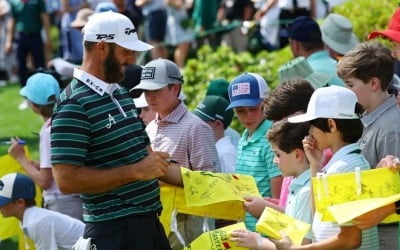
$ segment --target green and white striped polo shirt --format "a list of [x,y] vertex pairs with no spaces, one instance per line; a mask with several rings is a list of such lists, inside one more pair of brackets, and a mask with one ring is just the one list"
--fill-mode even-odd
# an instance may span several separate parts
[[[143,159],[147,154],[146,148],[149,144],[149,140],[132,101],[125,89],[118,88],[113,92],[114,102],[109,94],[105,93],[101,95],[81,81],[73,80],[71,84],[71,92],[68,97],[64,91],[61,96],[61,102],[58,106],[52,118],[51,145],[51,158],[52,164],[71,164],[81,166],[87,166],[95,168],[112,168],[134,163]],[[81,194],[84,205],[84,220],[88,222],[102,221],[134,214],[159,213],[161,209],[158,183],[156,179],[149,181],[136,181],[107,192],[96,194]],[[96,176],[93,176],[93,181],[96,181]]]

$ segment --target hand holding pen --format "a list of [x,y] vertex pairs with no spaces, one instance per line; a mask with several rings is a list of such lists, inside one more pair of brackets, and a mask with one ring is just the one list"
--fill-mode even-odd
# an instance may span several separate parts
[[22,157],[25,157],[25,153],[24,146],[26,142],[23,140],[22,140],[17,137],[18,138],[11,138],[10,141],[11,146],[9,147],[8,152],[11,156],[17,160]]
[[[0,141],[0,144],[6,145],[10,145],[13,144],[11,140],[9,141]],[[20,145],[25,145],[26,143],[26,141],[24,140],[19,140],[16,142]]]

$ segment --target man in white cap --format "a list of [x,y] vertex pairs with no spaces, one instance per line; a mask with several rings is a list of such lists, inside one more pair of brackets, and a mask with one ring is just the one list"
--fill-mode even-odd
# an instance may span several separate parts
[[93,14],[83,29],[84,53],[82,66],[74,70],[74,79],[61,95],[61,101],[56,110],[52,120],[51,143],[51,158],[54,169],[54,175],[61,191],[65,193],[80,193],[84,204],[83,218],[86,223],[84,237],[92,242],[86,243],[93,249],[171,249],[158,217],[162,209],[159,194],[158,178],[170,183],[170,171],[180,169],[168,163],[169,153],[152,152],[149,146],[149,140],[144,132],[140,119],[126,88],[120,88],[116,83],[120,82],[124,75],[124,70],[128,64],[135,62],[135,51],[149,51],[152,47],[138,39],[135,27],[127,17],[111,11]]
[[[186,106],[179,98],[183,82],[183,78],[177,65],[172,61],[165,59],[157,59],[151,61],[145,65],[142,71],[141,82],[129,92],[135,97],[139,95],[144,91],[145,96],[150,108],[157,113],[156,118],[147,125],[146,130],[149,136],[153,150],[164,150],[170,154],[172,160],[176,161],[192,170],[220,171],[220,167],[212,129],[202,120],[187,110]],[[182,249],[184,244],[193,241],[202,233],[203,219],[199,217],[183,214],[177,214],[178,232],[170,235],[169,239],[173,249]],[[176,235],[182,234],[182,238]]]

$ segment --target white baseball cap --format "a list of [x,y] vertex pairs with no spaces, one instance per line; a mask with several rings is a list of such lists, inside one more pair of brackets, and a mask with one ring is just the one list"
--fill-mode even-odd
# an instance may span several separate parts
[[149,105],[146,100],[145,95],[143,92],[140,96],[140,97],[132,99],[134,100],[134,105],[135,103],[136,108],[144,108],[149,106]]
[[344,87],[334,85],[332,86],[319,88],[315,90],[311,97],[305,114],[296,115],[288,118],[288,121],[292,123],[297,123],[309,121],[319,118],[346,119],[359,119],[359,116],[355,112],[355,107],[357,102],[357,98],[355,94],[350,90]]
[[122,14],[110,11],[106,12],[96,13],[91,16],[86,24],[83,29],[83,41],[97,42],[102,41],[109,43],[115,43],[127,49],[134,51],[145,51],[149,50],[154,47],[138,39],[137,32],[133,24],[128,17]]

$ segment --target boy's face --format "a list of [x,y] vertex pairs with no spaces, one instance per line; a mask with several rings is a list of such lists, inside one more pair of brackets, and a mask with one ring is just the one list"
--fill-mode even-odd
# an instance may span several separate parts
[[254,107],[238,107],[234,108],[235,111],[239,121],[245,128],[249,130],[250,133],[253,133],[264,119],[262,109],[262,101],[258,106]]
[[371,95],[373,92],[371,86],[371,81],[370,81],[366,83],[359,79],[355,78],[350,78],[345,80],[345,84],[347,88],[351,90],[356,94],[359,105],[360,104],[366,109],[368,110],[370,99],[371,101]]
[[0,206],[0,211],[2,215],[4,218],[9,217],[10,217],[14,216],[15,210],[15,204],[16,202],[14,201],[12,201],[2,206]]
[[295,170],[296,151],[295,150],[291,151],[293,152],[287,153],[279,149],[276,144],[272,143],[271,142],[272,149],[275,155],[274,158],[274,163],[278,165],[281,171],[283,176],[294,176],[298,175],[292,170]]
[[324,133],[322,130],[315,126],[311,125],[309,130],[309,134],[314,138],[316,142],[314,146],[316,148],[320,150],[325,150],[323,149],[329,148],[328,137],[331,134],[329,133]]
[[153,120],[154,120],[156,116],[156,112],[152,111],[149,107],[145,107],[143,108],[142,108],[140,113],[140,117],[143,121],[144,124],[147,125]]
[[178,98],[179,86],[176,85],[178,84],[175,84],[171,86],[166,86],[160,89],[156,90],[146,90],[144,91],[146,100],[149,105],[150,109],[155,112],[159,113],[162,115],[166,115],[170,113],[175,107],[177,102],[178,102]]

